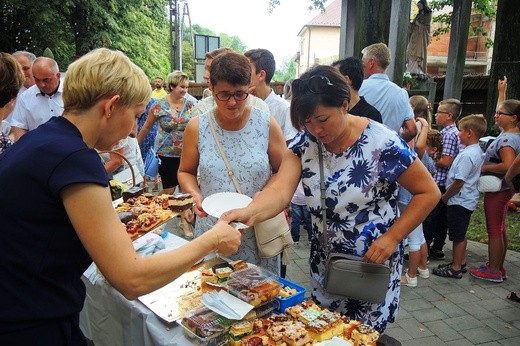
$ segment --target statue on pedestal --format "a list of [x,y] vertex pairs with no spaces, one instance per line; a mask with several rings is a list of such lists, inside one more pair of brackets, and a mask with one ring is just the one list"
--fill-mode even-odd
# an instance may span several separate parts
[[409,26],[409,40],[407,48],[407,58],[406,71],[413,74],[426,75],[427,59],[427,48],[431,40],[430,31],[432,16],[432,11],[428,6],[427,0],[418,0],[417,5],[419,12]]

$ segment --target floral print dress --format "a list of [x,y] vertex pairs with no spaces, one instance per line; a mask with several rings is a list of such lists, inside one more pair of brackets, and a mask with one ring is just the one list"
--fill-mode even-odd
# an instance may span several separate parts
[[184,132],[188,122],[192,116],[193,102],[185,99],[182,111],[178,111],[172,108],[165,97],[158,100],[156,105],[151,109],[158,117],[158,123],[159,125],[154,147],[159,156],[170,157],[181,157],[182,147]]
[[[354,144],[341,154],[330,153],[323,147],[323,159],[326,190],[328,251],[364,256],[373,241],[386,232],[399,216],[397,198],[399,185],[396,180],[412,163],[416,157],[415,153],[395,132],[372,120]],[[312,297],[319,305],[343,313],[351,318],[365,322],[381,332],[385,330],[387,322],[393,322],[397,315],[399,301],[403,248],[401,243],[391,258],[392,273],[385,300],[379,305],[352,299],[345,299],[328,295],[322,288],[325,271],[325,255],[321,241],[322,225],[320,194],[320,180],[318,154],[318,141],[307,132],[298,135],[292,140],[290,147],[294,153],[300,157],[302,165],[302,180],[307,205],[312,215],[312,233],[310,262]]]

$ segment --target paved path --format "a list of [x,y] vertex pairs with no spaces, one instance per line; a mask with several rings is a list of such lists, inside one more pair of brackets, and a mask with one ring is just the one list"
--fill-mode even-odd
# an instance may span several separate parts
[[[386,333],[400,341],[404,346],[455,345],[483,345],[490,346],[509,345],[520,346],[520,303],[504,299],[511,290],[520,290],[520,253],[509,251],[507,257],[508,279],[500,284],[475,279],[467,272],[461,280],[437,277],[431,273],[429,280],[420,278],[417,288],[402,287],[400,309],[396,323],[391,324]],[[308,263],[309,249],[308,243],[302,242],[299,247],[293,247],[290,251],[291,262],[288,267],[287,277],[309,289],[309,267]],[[487,252],[487,245],[468,241],[468,258],[469,268],[486,262]],[[430,271],[444,261],[430,261]],[[451,257],[451,247],[445,247],[448,262]]]

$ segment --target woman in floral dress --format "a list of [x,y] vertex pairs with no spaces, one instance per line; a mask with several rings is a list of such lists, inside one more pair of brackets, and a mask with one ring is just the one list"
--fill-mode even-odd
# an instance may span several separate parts
[[161,164],[159,167],[159,173],[163,185],[163,189],[160,193],[172,194],[178,184],[177,175],[181,155],[184,136],[184,131],[188,122],[192,116],[192,110],[194,103],[184,98],[188,90],[189,80],[188,76],[182,72],[178,71],[174,71],[168,75],[167,80],[168,95],[158,100],[156,105],[151,108],[146,121],[138,135],[138,140],[141,144],[156,121],[159,125],[157,134],[155,141],[154,147],[161,160]]
[[[344,79],[335,69],[327,66],[318,66],[304,74],[292,83],[293,95],[291,106],[291,119],[294,127],[305,130],[293,139],[278,171],[247,208],[230,211],[222,217],[226,220],[237,220],[252,225],[278,212],[290,199],[301,175],[307,204],[312,216],[312,236],[310,258],[312,298],[323,307],[340,312],[351,318],[362,321],[383,333],[388,323],[395,320],[398,311],[403,249],[401,241],[422,221],[440,198],[440,194],[431,176],[420,162],[416,159],[416,155],[397,134],[383,125],[365,118],[348,114],[349,90]],[[323,288],[325,269],[325,251],[321,239],[323,224],[321,209],[318,146],[322,146],[326,194],[326,225],[329,251],[354,255],[364,258],[366,262],[382,263],[390,259],[392,271],[385,300],[376,304],[327,294]],[[405,187],[413,196],[408,208],[400,216],[397,201],[398,185]]]

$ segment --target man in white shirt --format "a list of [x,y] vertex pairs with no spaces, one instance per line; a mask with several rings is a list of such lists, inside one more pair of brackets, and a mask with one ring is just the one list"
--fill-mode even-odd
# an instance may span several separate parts
[[368,103],[375,107],[381,113],[383,124],[400,134],[403,139],[408,142],[416,136],[417,132],[413,111],[409,103],[407,92],[389,79],[385,72],[390,63],[390,51],[384,43],[378,43],[365,47],[362,51],[363,56],[362,61],[364,68],[364,80],[359,90],[359,95],[364,97]]
[[53,59],[45,57],[39,57],[34,62],[32,68],[35,84],[20,95],[13,113],[11,121],[11,134],[15,142],[27,132],[46,122],[51,118],[55,116],[61,116],[63,111],[62,92],[63,84],[60,80],[60,74],[58,65]]
[[[212,93],[211,95],[210,76],[210,69],[212,61],[218,56],[229,52],[233,52],[233,50],[226,48],[220,48],[207,53],[206,54],[204,78],[208,85],[208,89],[204,89],[204,94],[208,96],[199,101],[192,110],[192,115],[193,117],[201,115],[206,113],[213,109],[216,105]],[[269,109],[266,103],[262,100],[258,98],[253,95],[249,95],[247,99],[249,104],[253,107],[261,109],[262,111],[269,112]]]
[[17,51],[12,54],[20,64],[24,72],[25,78],[23,86],[20,90],[19,94],[20,94],[35,84],[35,83],[32,71],[32,66],[35,60],[36,60],[36,56],[32,53],[25,51]]
[[[12,54],[18,62],[22,67],[24,74],[25,78],[23,84],[18,93],[18,97],[25,91],[29,88],[35,84],[32,72],[32,66],[36,58],[35,54],[25,51],[17,51]],[[11,122],[13,111],[6,117],[5,121],[9,123],[9,128]]]
[[273,54],[269,51],[265,49],[252,49],[243,54],[250,60],[252,70],[251,77],[251,83],[250,92],[267,103],[271,115],[275,118],[282,129],[286,141],[290,141],[298,132],[292,125],[290,117],[290,104],[281,97],[275,94],[274,90],[270,86],[271,80],[275,72],[275,60]]

